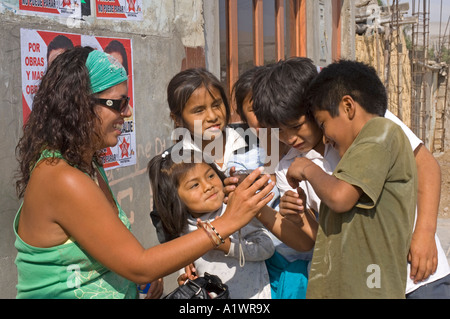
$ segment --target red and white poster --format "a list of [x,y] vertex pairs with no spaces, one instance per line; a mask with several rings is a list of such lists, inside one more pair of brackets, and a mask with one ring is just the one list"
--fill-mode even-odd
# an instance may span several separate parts
[[38,14],[51,15],[62,16],[76,18],[81,18],[81,0],[50,0],[46,1],[42,0],[19,0],[19,9],[22,11],[30,12]]
[[114,147],[107,148],[103,157],[104,167],[106,169],[128,166],[136,164],[136,152],[134,91],[133,74],[133,62],[132,39],[102,37],[28,29],[21,29],[21,48],[22,94],[23,122],[26,122],[32,109],[33,98],[39,87],[40,81],[46,70],[49,63],[60,53],[68,48],[80,45],[87,46],[109,53],[121,62],[128,74],[128,86],[130,101],[130,105],[133,111],[133,115],[125,120],[119,140],[118,144]]
[[142,0],[96,0],[96,17],[102,19],[114,19],[137,20],[142,20],[143,16],[142,9]]

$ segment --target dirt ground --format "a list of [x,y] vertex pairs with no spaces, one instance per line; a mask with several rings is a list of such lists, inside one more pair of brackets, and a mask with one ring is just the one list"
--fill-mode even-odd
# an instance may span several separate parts
[[439,163],[441,167],[442,180],[441,185],[441,197],[438,218],[450,218],[450,149],[447,149],[446,152],[440,154],[435,156]]

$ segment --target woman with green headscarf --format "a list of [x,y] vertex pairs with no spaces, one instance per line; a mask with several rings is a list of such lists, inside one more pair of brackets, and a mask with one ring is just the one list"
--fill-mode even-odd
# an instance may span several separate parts
[[[136,285],[152,282],[180,269],[215,247],[208,232],[201,229],[167,243],[150,248],[145,250],[130,231],[130,223],[111,190],[99,157],[101,149],[116,145],[125,118],[131,116],[131,110],[128,104],[127,74],[122,66],[111,55],[89,48],[77,47],[60,54],[52,63],[43,77],[33,102],[32,111],[16,149],[19,165],[19,172],[16,186],[19,197],[24,199],[14,220],[15,244],[18,251],[16,262],[18,273],[17,298],[136,298]],[[225,238],[247,224],[270,197],[264,198],[273,186],[269,183],[261,192],[255,192],[266,183],[269,178],[262,178],[251,185],[260,173],[257,169],[240,186],[239,191],[229,198],[227,211],[220,218],[213,222],[215,231]]]

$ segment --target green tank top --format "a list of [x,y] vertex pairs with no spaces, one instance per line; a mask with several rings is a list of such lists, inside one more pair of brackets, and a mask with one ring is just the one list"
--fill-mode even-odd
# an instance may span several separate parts
[[[136,284],[107,269],[92,257],[76,242],[70,241],[58,246],[47,248],[34,247],[25,243],[19,236],[17,232],[22,203],[16,215],[14,222],[14,229],[16,237],[15,246],[18,252],[15,262],[18,272],[17,298],[31,298],[48,299],[52,298],[65,299],[134,299],[137,295]],[[113,195],[115,201],[119,211],[119,217],[129,230],[130,222]],[[44,151],[38,162],[44,158],[54,157],[64,159],[59,152]],[[97,167],[103,179],[107,181],[106,175],[102,167]]]

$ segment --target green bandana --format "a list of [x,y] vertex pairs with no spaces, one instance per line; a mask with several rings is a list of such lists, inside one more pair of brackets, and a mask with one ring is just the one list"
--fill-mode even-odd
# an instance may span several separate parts
[[97,93],[105,90],[113,86],[123,82],[128,79],[126,72],[124,68],[115,58],[108,54],[98,50],[93,50],[95,51],[90,52],[87,59],[86,64],[89,74],[91,85],[92,93]]

